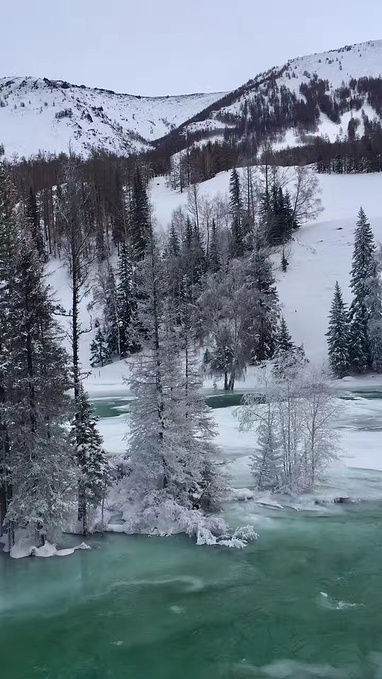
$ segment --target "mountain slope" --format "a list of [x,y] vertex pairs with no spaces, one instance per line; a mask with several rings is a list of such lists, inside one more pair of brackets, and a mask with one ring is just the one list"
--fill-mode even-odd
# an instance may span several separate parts
[[151,147],[151,142],[161,137],[216,100],[221,98],[222,93],[196,94],[166,97],[142,97],[73,85],[65,82],[27,77],[23,78],[0,78],[0,141],[4,146],[7,157],[11,158],[14,154],[27,157],[37,154],[40,150],[51,153],[68,152],[69,145],[76,154],[87,155],[92,147],[125,155],[146,150]]
[[165,145],[170,154],[194,144],[201,145],[210,140],[217,141],[224,139],[234,146],[244,143],[252,149],[270,139],[275,150],[306,144],[318,135],[332,141],[347,134],[349,123],[362,135],[365,127],[365,114],[369,120],[382,119],[382,39],[345,47],[331,51],[292,59],[285,64],[262,73],[232,92],[149,98],[116,93],[47,79],[19,78],[0,79],[0,139],[9,158],[14,154],[29,157],[41,150],[52,153],[67,152],[70,146],[76,154],[87,155],[93,147],[125,155]]
[[362,111],[371,119],[381,119],[381,109],[377,104],[382,103],[382,40],[371,41],[326,52],[291,59],[284,66],[271,68],[209,106],[181,125],[177,131],[168,133],[167,140],[178,150],[185,146],[187,135],[189,143],[223,139],[236,143],[243,139],[253,138],[258,144],[270,138],[276,150],[289,146],[294,146],[306,143],[304,132],[325,137],[332,141],[347,132],[349,122],[353,116],[359,119],[358,135],[362,133]]

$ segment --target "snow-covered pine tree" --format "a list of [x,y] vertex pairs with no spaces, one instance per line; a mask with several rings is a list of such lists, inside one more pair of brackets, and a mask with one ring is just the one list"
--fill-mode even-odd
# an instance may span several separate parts
[[256,247],[245,261],[246,286],[249,293],[248,298],[249,302],[248,315],[250,326],[251,345],[250,352],[250,359],[252,363],[257,363],[273,357],[276,345],[276,338],[279,313],[279,304],[269,251],[265,248]]
[[374,252],[373,257],[371,275],[368,281],[368,293],[366,301],[369,311],[369,316],[368,329],[370,346],[371,360],[371,366],[374,371],[378,372],[382,372],[382,291],[381,264]]
[[59,201],[59,209],[66,227],[66,254],[72,291],[71,332],[72,381],[74,396],[74,414],[75,423],[72,428],[72,443],[80,481],[77,486],[78,498],[77,504],[78,512],[78,520],[82,522],[83,531],[87,532],[87,496],[86,475],[89,470],[83,451],[82,424],[83,410],[83,391],[81,366],[79,354],[79,344],[80,338],[87,330],[82,328],[80,316],[80,301],[86,294],[88,290],[90,269],[87,257],[91,232],[84,213],[84,201],[83,188],[78,171],[76,158],[70,157],[65,170],[65,183]]
[[238,258],[244,256],[245,248],[242,219],[242,202],[240,180],[238,172],[236,168],[234,168],[231,173],[229,190],[230,198],[229,202],[231,215],[231,256],[234,258]]
[[[12,341],[14,329],[11,322],[10,313],[12,282],[14,278],[14,266],[16,243],[16,217],[14,189],[2,163],[0,163],[0,535],[5,529],[5,519],[11,498],[12,492],[9,427],[10,420],[9,397],[7,390],[10,371],[10,363],[9,346]],[[11,547],[13,543],[13,525],[8,521],[8,536]]]
[[350,361],[349,315],[338,281],[336,281],[333,299],[332,301],[329,319],[329,328],[327,333],[328,352],[330,369],[334,376],[341,378],[348,374]]
[[219,250],[217,230],[215,219],[212,220],[211,236],[211,240],[210,244],[209,255],[208,268],[211,273],[216,273],[220,270],[221,266],[221,259]]
[[117,304],[119,328],[120,356],[125,357],[140,350],[139,326],[137,318],[137,296],[135,275],[133,269],[133,265],[128,245],[126,242],[122,242],[120,246],[118,269],[117,300]]
[[225,475],[220,470],[217,447],[213,445],[213,439],[216,434],[214,424],[202,393],[203,381],[199,361],[199,357],[195,345],[192,327],[192,307],[188,302],[185,294],[181,295],[180,314],[180,325],[178,345],[181,352],[183,372],[182,388],[180,396],[184,403],[185,435],[185,449],[194,449],[195,463],[190,460],[190,466],[201,471],[198,479],[195,473],[192,484],[192,490],[193,506],[208,510],[219,505],[226,494],[227,489]]
[[281,380],[284,376],[288,378],[295,375],[308,363],[303,346],[296,346],[293,342],[284,317],[282,317],[277,333],[273,367],[274,372]]
[[223,484],[217,481],[218,472],[215,468],[215,450],[211,442],[212,430],[211,425],[197,393],[197,380],[188,348],[185,372],[182,367],[181,354],[181,345],[189,342],[188,335],[180,341],[175,319],[175,311],[170,297],[164,294],[168,287],[165,264],[159,253],[152,233],[150,241],[150,247],[142,264],[140,279],[144,287],[140,298],[142,302],[142,322],[147,329],[147,350],[138,359],[132,370],[130,385],[138,399],[131,404],[131,422],[129,448],[131,472],[124,484],[125,490],[133,501],[141,506],[140,529],[149,522],[149,530],[160,530],[159,517],[166,507],[173,513],[173,520],[182,521],[183,514],[198,507],[213,506],[218,500]]
[[103,367],[106,363],[110,361],[110,354],[108,348],[108,344],[101,326],[99,326],[90,347],[91,354],[90,361],[91,366],[95,367],[99,366]]
[[362,372],[372,367],[373,361],[371,351],[369,331],[370,310],[368,302],[370,281],[374,276],[374,261],[375,245],[372,230],[364,211],[360,207],[355,233],[350,285],[353,295],[349,311],[350,321],[350,364],[353,371]]
[[132,195],[130,209],[130,223],[132,242],[132,248],[135,260],[139,261],[143,258],[150,236],[150,210],[148,196],[141,170],[138,166],[134,175],[132,191]]
[[75,416],[72,422],[71,431],[71,440],[76,452],[76,458],[79,470],[78,491],[79,500],[78,517],[81,523],[81,531],[84,536],[89,532],[89,510],[99,507],[105,496],[107,488],[111,480],[111,471],[106,454],[102,446],[103,440],[97,428],[98,419],[94,414],[87,394],[81,385],[80,394]]
[[8,373],[6,381],[4,403],[9,415],[7,429],[9,452],[9,465],[12,489],[6,516],[7,526],[25,528],[41,542],[60,531],[73,507],[73,492],[75,485],[75,473],[66,426],[69,409],[69,400],[66,392],[70,385],[69,376],[68,356],[62,347],[61,333],[54,316],[55,306],[51,298],[51,290],[45,285],[43,265],[27,229],[19,221],[16,232],[11,289],[8,299],[8,322],[13,331],[8,333]]
[[277,434],[277,418],[275,404],[268,401],[265,406],[264,411],[260,417],[257,429],[258,445],[256,453],[252,457],[251,471],[254,476],[257,486],[259,490],[275,490],[280,487],[282,476],[282,455],[280,449],[280,444]]
[[46,256],[42,234],[41,230],[39,213],[38,209],[36,196],[32,188],[30,188],[29,194],[26,200],[25,211],[26,222],[28,223],[35,246],[40,256],[45,262]]
[[287,353],[293,350],[295,347],[288,329],[284,316],[282,316],[280,321],[280,325],[278,330],[276,342],[277,344],[277,353]]
[[118,355],[121,359],[120,340],[120,332],[118,310],[117,288],[113,268],[109,265],[106,279],[103,314],[105,339],[109,356]]

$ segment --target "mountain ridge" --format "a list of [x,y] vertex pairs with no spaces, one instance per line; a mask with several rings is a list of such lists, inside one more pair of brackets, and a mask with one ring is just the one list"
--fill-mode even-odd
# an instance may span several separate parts
[[[313,133],[333,141],[341,135],[356,111],[381,118],[373,106],[368,105],[368,93],[351,92],[346,102],[341,101],[340,114],[336,113],[343,88],[362,78],[382,79],[382,40],[371,40],[366,42],[290,59],[284,65],[271,67],[230,92],[200,93],[154,97],[120,93],[102,88],[94,88],[46,78],[22,77],[0,78],[0,142],[4,143],[6,157],[20,156],[31,157],[42,151],[53,154],[67,153],[69,148],[79,155],[88,156],[92,149],[104,150],[123,156],[149,151],[170,141],[171,154],[193,143],[201,145],[210,141],[230,140],[234,145],[244,138],[254,138],[257,144],[269,136],[276,150],[302,144],[301,133]],[[357,95],[359,107],[355,108],[353,100]]]

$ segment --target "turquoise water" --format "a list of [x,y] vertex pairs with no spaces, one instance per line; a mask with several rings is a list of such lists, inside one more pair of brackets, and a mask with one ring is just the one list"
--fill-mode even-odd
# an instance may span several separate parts
[[[264,513],[260,518],[260,539],[243,550],[197,547],[184,536],[164,539],[135,536],[111,535],[91,539],[92,551],[78,552],[67,558],[12,560],[0,557],[0,647],[1,677],[8,679],[192,679],[243,679],[247,677],[337,677],[335,670],[342,670],[340,676],[352,678],[382,677],[377,673],[378,657],[372,654],[382,652],[382,550],[381,507],[374,504],[335,508],[332,513],[320,515],[289,512]],[[263,669],[273,663],[273,670]]]
[[[118,397],[116,398],[100,398],[92,401],[93,407],[98,417],[102,418],[119,416],[125,412],[129,412],[129,407],[132,397]],[[220,391],[217,393],[206,392],[205,397],[206,403],[213,409],[222,408],[240,405],[244,392],[228,392]],[[361,397],[367,400],[382,400],[382,391],[374,390],[364,391],[350,391],[340,396],[341,399],[348,400],[352,400],[355,398]],[[244,393],[249,393],[250,391]]]
[[[125,398],[122,397],[118,398],[112,398],[96,399],[91,402],[97,415],[101,418],[112,417],[116,417],[124,413],[129,411],[129,405],[131,401],[131,397]],[[213,409],[240,405],[243,396],[243,392],[237,393],[238,392],[230,393],[220,392],[216,394],[206,394],[205,397],[206,403]]]
[[[325,495],[375,498],[364,503],[314,505],[314,498],[305,498],[301,505],[315,511],[280,510],[257,506],[253,501],[232,503],[226,508],[232,524],[255,523],[260,538],[243,550],[197,546],[186,537],[158,538],[107,534],[90,538],[91,551],[79,551],[68,557],[45,559],[32,558],[15,561],[0,553],[0,678],[8,679],[245,679],[252,677],[279,679],[382,679],[382,504],[382,473],[373,470],[343,470],[329,485],[317,490]],[[97,401],[105,410],[99,412],[104,418],[127,411],[126,397]],[[371,431],[379,425],[382,412],[373,408],[354,426]],[[77,539],[66,535],[65,546],[76,544]],[[240,396],[212,394],[213,398]]]

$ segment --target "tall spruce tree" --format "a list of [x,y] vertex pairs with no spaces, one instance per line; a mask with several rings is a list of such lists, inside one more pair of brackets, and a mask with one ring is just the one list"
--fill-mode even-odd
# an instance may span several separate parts
[[149,240],[150,226],[150,209],[147,191],[142,175],[141,171],[138,166],[135,172],[133,182],[131,203],[130,210],[130,224],[132,243],[134,257],[137,261],[142,260]]
[[38,209],[36,196],[32,188],[30,188],[29,194],[26,200],[25,211],[26,220],[30,228],[32,237],[36,248],[40,256],[44,260],[46,260],[46,256],[42,234],[41,230],[39,213]]
[[7,376],[4,386],[4,412],[7,425],[8,466],[11,483],[11,491],[5,519],[11,534],[16,527],[23,527],[41,543],[61,530],[72,508],[73,490],[75,486],[75,475],[66,426],[69,409],[69,401],[66,392],[70,385],[69,376],[68,356],[62,348],[62,337],[54,316],[55,306],[51,298],[51,290],[45,285],[43,265],[27,229],[20,222],[16,226],[16,232],[13,255],[11,289],[7,301],[7,312],[9,328],[7,340]]
[[99,325],[95,337],[91,344],[90,348],[91,354],[90,362],[93,367],[99,366],[103,367],[110,359],[110,354],[108,348],[108,344],[103,331]]
[[79,407],[72,422],[71,433],[72,442],[75,448],[79,470],[79,497],[80,501],[79,516],[81,523],[81,531],[84,536],[89,532],[89,510],[99,507],[106,494],[106,490],[111,480],[111,471],[106,454],[102,446],[103,440],[97,428],[98,419],[94,414],[87,395],[81,384],[79,402]]
[[369,296],[371,283],[375,277],[375,262],[374,258],[375,246],[372,230],[364,211],[360,207],[355,233],[350,285],[353,295],[353,299],[350,306],[350,361],[352,369],[358,372],[362,372],[372,367],[373,361],[370,339],[370,330],[369,326],[370,316]]
[[349,325],[349,315],[338,281],[336,281],[333,299],[332,301],[329,319],[329,328],[327,334],[328,351],[330,368],[332,373],[337,377],[341,378],[349,373],[350,363],[350,348]]
[[118,269],[117,300],[117,310],[119,330],[120,357],[125,357],[140,350],[139,327],[137,316],[137,295],[136,282],[130,250],[126,242],[122,242],[120,246]]
[[229,196],[229,203],[231,215],[231,256],[234,258],[239,258],[243,256],[245,251],[245,245],[243,229],[242,199],[240,181],[238,172],[235,167],[231,173],[230,179]]

